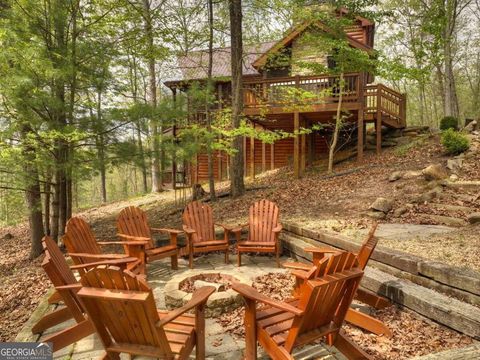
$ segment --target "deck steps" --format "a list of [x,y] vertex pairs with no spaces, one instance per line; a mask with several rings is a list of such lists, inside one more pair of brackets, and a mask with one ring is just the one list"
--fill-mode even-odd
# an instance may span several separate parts
[[[420,285],[408,280],[402,279],[372,266],[368,266],[361,284],[362,287],[386,297],[398,304],[406,307],[426,317],[474,338],[480,339],[480,308]],[[292,257],[299,261],[308,263],[311,259],[311,255],[305,252],[304,248],[315,244],[315,240],[289,233],[284,233],[282,236],[282,242],[284,250]],[[328,244],[322,244],[316,240],[316,246],[328,246]]]

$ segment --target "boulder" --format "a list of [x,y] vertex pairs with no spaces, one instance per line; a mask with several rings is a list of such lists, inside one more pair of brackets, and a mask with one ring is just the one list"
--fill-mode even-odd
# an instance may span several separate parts
[[394,218],[395,217],[399,217],[408,211],[407,207],[400,207],[396,209],[395,209],[393,213]]
[[394,171],[394,172],[390,174],[389,179],[390,182],[396,181],[402,178],[403,174],[403,172],[401,171]]
[[477,130],[477,126],[478,124],[476,120],[474,120],[470,122],[462,129],[465,132],[471,133],[476,130]]
[[365,214],[365,215],[369,217],[374,219],[381,220],[385,218],[386,216],[386,214],[384,212],[380,211],[370,211]]
[[385,198],[379,197],[370,205],[369,209],[374,210],[385,213],[385,214],[392,210],[393,206],[393,201]]
[[452,174],[449,178],[450,181],[454,182],[458,180],[459,178],[456,174]]
[[476,224],[480,223],[480,212],[475,212],[468,215],[468,220],[470,224]]
[[440,164],[432,164],[421,171],[423,175],[427,181],[438,180],[442,180],[448,177],[448,174],[445,168]]
[[447,162],[447,168],[452,171],[456,171],[460,170],[463,164],[463,158],[454,158],[452,159],[448,159]]
[[402,177],[405,179],[410,179],[418,177],[422,175],[422,173],[421,171],[409,170],[404,173]]

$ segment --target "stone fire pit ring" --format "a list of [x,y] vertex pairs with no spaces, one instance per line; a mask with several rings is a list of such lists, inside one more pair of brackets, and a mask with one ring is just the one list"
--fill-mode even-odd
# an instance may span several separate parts
[[[183,282],[191,278],[195,278],[210,274],[221,274],[235,281],[252,286],[253,282],[251,278],[236,271],[228,270],[190,270],[180,274],[174,275],[166,284],[164,289],[165,303],[168,309],[172,309],[180,307],[186,304],[192,297],[192,293],[187,292],[179,289]],[[213,293],[209,298],[206,305],[205,312],[205,317],[216,317],[222,314],[237,308],[243,304],[242,296],[232,289],[226,289],[228,290]]]

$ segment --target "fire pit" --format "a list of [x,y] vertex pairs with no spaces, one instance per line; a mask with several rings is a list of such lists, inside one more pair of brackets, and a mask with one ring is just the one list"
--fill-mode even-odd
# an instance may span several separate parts
[[242,297],[231,288],[232,283],[237,282],[252,285],[252,280],[244,275],[234,271],[222,270],[194,270],[173,276],[166,284],[164,289],[166,306],[170,309],[180,307],[187,303],[191,298],[194,291],[198,288],[204,286],[215,286],[216,292],[211,295],[206,305],[205,313],[206,317],[215,317],[232,310],[242,305]]

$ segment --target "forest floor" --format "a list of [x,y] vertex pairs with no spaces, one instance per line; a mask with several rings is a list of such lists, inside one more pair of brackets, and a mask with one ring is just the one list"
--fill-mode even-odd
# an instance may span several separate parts
[[[380,244],[451,264],[455,266],[467,266],[474,270],[480,271],[480,247],[479,226],[468,225],[467,216],[471,213],[480,211],[478,187],[453,188],[445,186],[438,192],[438,183],[426,181],[417,173],[429,165],[438,163],[445,165],[448,158],[443,152],[437,135],[427,135],[406,146],[386,149],[378,156],[371,152],[367,152],[363,161],[349,160],[335,166],[335,176],[327,176],[323,164],[309,169],[303,178],[295,180],[291,167],[267,172],[246,181],[247,191],[245,196],[234,200],[225,195],[211,203],[216,221],[231,224],[245,223],[250,203],[263,198],[267,198],[277,203],[281,210],[281,220],[295,222],[315,229],[327,229],[357,237],[376,220],[368,216],[369,206],[376,198],[383,197],[393,201],[393,209],[380,222],[387,223],[433,224],[445,225],[447,219],[457,219],[456,226],[448,233],[434,235],[427,240],[414,238],[402,241],[383,240]],[[0,229],[0,341],[12,340],[37,305],[41,297],[50,285],[40,266],[42,259],[29,261],[28,223]],[[90,222],[99,240],[114,239],[116,231],[115,220],[120,210],[127,205],[140,206],[147,212],[151,226],[181,228],[181,215],[184,205],[175,200],[175,194],[171,190],[158,194],[149,194],[144,196],[92,208],[76,214],[85,218]],[[480,180],[480,156],[464,158],[462,167],[456,174],[459,180]],[[415,174],[393,181],[388,181],[390,176],[395,170]],[[434,196],[420,203],[417,199],[433,189],[437,189]],[[218,183],[217,194],[227,194],[228,183]],[[406,209],[402,214],[394,213],[400,206]]]

